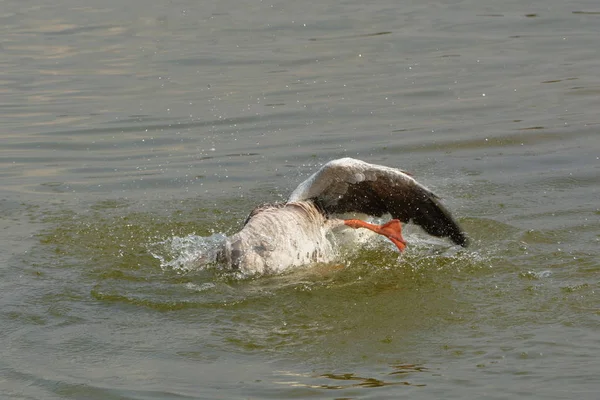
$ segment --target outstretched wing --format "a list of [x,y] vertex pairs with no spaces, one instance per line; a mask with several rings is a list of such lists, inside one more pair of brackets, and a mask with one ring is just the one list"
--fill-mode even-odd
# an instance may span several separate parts
[[405,223],[411,221],[420,226],[429,234],[440,237],[449,237],[454,243],[467,247],[468,241],[464,232],[435,194],[401,170],[373,164],[350,158],[343,158],[329,162],[295,189],[288,201],[312,200],[328,214],[351,212],[358,212],[380,217],[387,213]]

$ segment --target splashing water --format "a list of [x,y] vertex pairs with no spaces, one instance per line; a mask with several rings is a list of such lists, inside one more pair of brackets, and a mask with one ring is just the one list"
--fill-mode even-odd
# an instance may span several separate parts
[[[351,235],[350,239],[344,235],[332,235],[328,236],[332,243],[336,262],[342,262],[348,265],[359,263],[390,265],[403,264],[417,270],[422,265],[439,264],[441,259],[443,266],[451,265],[474,264],[479,265],[487,258],[476,251],[470,251],[450,245],[440,239],[427,237],[410,232],[409,228],[408,238],[410,251],[400,255],[387,240],[368,231],[349,230],[345,233]],[[160,267],[165,271],[170,271],[183,274],[188,272],[201,271],[214,267],[223,272],[219,265],[217,258],[228,236],[221,233],[217,233],[210,236],[200,236],[192,234],[183,237],[175,236],[148,244],[147,248],[150,254],[160,262]],[[227,276],[242,280],[254,274],[247,275],[239,271],[228,271]],[[207,288],[190,288],[191,290],[202,291]],[[389,250],[381,252],[385,247]]]
[[153,243],[149,245],[149,251],[152,256],[159,260],[161,268],[173,270],[180,272],[185,272],[203,269],[216,263],[218,254],[226,238],[225,234],[219,233],[207,237],[192,235],[181,237],[176,236],[159,242]]

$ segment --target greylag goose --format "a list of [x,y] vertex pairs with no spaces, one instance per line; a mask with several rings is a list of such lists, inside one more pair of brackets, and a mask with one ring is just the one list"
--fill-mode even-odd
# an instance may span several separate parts
[[[430,234],[439,237],[449,237],[455,244],[466,247],[468,243],[466,235],[436,195],[403,171],[350,158],[344,158],[330,161],[297,187],[285,203],[263,205],[254,209],[247,218],[241,231],[226,240],[216,260],[245,274],[268,273],[280,272],[292,267],[318,262],[331,262],[335,256],[333,237],[337,231],[362,228],[386,236],[402,253],[407,244],[402,235],[401,223],[413,222]],[[358,213],[376,217],[390,214],[393,219],[382,225],[376,225],[361,219],[342,219],[337,216],[345,213]]]

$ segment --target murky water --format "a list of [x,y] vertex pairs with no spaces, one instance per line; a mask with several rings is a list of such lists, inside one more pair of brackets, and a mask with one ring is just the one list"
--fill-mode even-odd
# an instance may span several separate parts
[[[596,398],[600,387],[600,260],[600,79],[600,9],[596,1],[475,2],[467,0],[451,2],[228,2],[56,2],[52,5],[8,1],[0,9],[0,177],[0,395],[14,399],[348,398]],[[345,155],[404,169],[441,195],[474,241],[469,249],[458,249],[409,227],[406,236],[411,246],[401,257],[384,240],[345,256],[342,264],[308,266],[283,275],[246,278],[215,268],[199,268],[193,260],[225,235],[236,231],[253,205],[286,198],[296,185],[326,161]]]

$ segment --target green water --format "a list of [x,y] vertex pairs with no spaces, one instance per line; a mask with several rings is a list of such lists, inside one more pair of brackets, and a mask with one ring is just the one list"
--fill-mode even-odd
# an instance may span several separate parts
[[[410,398],[595,399],[599,390],[600,266],[600,157],[598,106],[600,56],[596,49],[600,27],[596,2],[478,2],[466,1],[424,4],[378,1],[374,3],[214,2],[112,2],[97,4],[66,1],[45,5],[6,2],[0,14],[1,49],[0,162],[0,397],[14,399]],[[306,266],[281,275],[245,277],[196,260],[224,237],[237,231],[255,204],[284,200],[297,185],[328,160],[346,156],[405,169],[441,196],[470,236],[473,245],[463,250],[407,225],[408,250],[400,256],[389,242],[379,240],[359,249],[345,249],[337,263]]]

